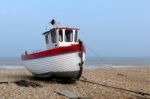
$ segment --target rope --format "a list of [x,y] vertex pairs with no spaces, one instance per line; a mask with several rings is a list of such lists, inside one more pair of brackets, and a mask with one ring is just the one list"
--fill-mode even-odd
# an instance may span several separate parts
[[[83,76],[81,77],[85,79],[83,80],[78,80],[80,81],[89,83],[94,84],[100,85],[105,87],[114,88],[112,89],[117,89],[125,91],[130,92],[144,96],[146,96],[144,95],[150,96],[150,93],[145,93],[140,91],[136,91],[127,89],[116,87],[108,85],[106,85],[94,82],[87,80],[85,76],[84,78]],[[87,46],[87,47],[94,55],[98,57],[99,60],[103,62],[112,69],[116,72],[117,72],[117,75],[124,76],[126,79],[129,78],[127,75],[123,74],[118,71],[113,67],[111,67],[113,66],[101,57],[93,50]],[[146,79],[146,81],[147,81],[147,80]]]
[[[99,85],[105,87],[116,89],[124,91],[130,92],[141,95],[142,96],[150,96],[150,93],[148,93],[137,91],[127,89],[118,87],[111,86],[109,85],[101,84],[96,82],[90,81],[86,79],[87,80],[83,80],[79,79],[79,81],[83,82],[87,82],[87,83]],[[82,75],[82,77],[83,77],[83,76]],[[85,77],[84,76],[84,78],[85,78]]]
[[[104,63],[105,63],[106,66],[108,66],[117,73],[118,76],[126,77],[126,79],[130,78],[126,75],[121,73],[113,67],[111,67],[113,66],[109,63],[96,53],[96,52],[86,45],[87,48],[96,56],[97,56],[98,59]],[[146,80],[144,80],[148,82],[150,81]]]
[[89,47],[87,46],[86,46],[96,57],[97,55],[97,58],[101,61],[107,66],[108,66],[115,71],[118,75],[123,76],[127,76],[123,74],[118,71],[113,67],[112,66],[112,65],[105,60],[100,56],[93,50]]

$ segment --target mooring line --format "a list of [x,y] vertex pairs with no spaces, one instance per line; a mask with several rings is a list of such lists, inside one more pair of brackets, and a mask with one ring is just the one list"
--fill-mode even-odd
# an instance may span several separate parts
[[100,56],[93,50],[89,47],[86,45],[86,46],[95,56],[107,66],[114,70],[117,74],[124,76],[128,76],[126,75],[121,73],[114,68],[113,68],[111,64],[105,60]]
[[[78,81],[86,82],[99,85],[106,87],[108,87],[116,89],[123,90],[129,92],[135,93],[140,95],[145,96],[145,95],[150,96],[150,93],[148,93],[137,91],[127,89],[115,87],[114,86],[106,85],[94,82],[90,81],[86,79],[82,80],[81,79]],[[96,56],[97,56],[98,59],[106,64],[107,66],[111,67],[112,71],[113,69],[117,74],[118,75],[125,77],[127,79],[128,77],[128,79],[130,78],[126,75],[122,73],[121,73],[118,71],[113,67],[112,67],[113,66],[101,57],[93,50],[89,47],[86,47]],[[84,76],[83,78],[85,78]],[[146,79],[145,81],[147,81]],[[135,81],[135,80],[134,79],[134,81]]]
[[[143,96],[150,96],[150,93],[146,93],[144,92],[131,90],[123,88],[117,87],[112,86],[99,83],[91,81],[86,79],[87,80],[83,80],[79,79],[79,81],[83,82],[87,82],[87,83],[99,85],[105,87],[116,89],[124,91],[130,92]],[[85,77],[84,76],[84,78],[85,78]]]
[[[129,75],[127,75],[125,74],[120,72],[113,67],[112,68],[112,64],[111,64],[100,56],[93,50],[89,47],[86,45],[87,48],[97,57],[100,61],[104,62],[105,65],[109,67],[110,67],[110,69],[115,71],[117,74],[118,75],[126,78],[127,79],[131,78],[127,76]],[[145,81],[150,82],[150,81],[149,81],[145,79],[144,78]]]

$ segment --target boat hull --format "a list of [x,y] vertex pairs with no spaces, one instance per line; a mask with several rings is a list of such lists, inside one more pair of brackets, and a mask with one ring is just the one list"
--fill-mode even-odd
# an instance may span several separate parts
[[[68,52],[64,51],[62,51],[66,53],[62,53],[57,55],[50,55],[45,57],[35,58],[36,57],[32,58],[28,57],[27,55],[22,57],[24,66],[34,75],[37,77],[42,77],[46,78],[48,77],[52,77],[69,78],[67,79],[74,78],[79,78],[81,76],[82,72],[82,68],[81,68],[84,64],[85,58],[85,54],[82,50],[81,46],[78,45],[78,46],[74,46],[74,49],[72,45],[72,47],[68,47],[67,50],[70,48],[71,48]],[[78,51],[77,48],[78,47]]]

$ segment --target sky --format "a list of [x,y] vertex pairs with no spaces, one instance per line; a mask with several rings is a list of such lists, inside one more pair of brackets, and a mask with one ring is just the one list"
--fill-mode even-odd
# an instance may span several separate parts
[[87,51],[87,56],[95,56],[89,50],[89,48],[95,51],[99,56],[108,57],[150,57],[150,0],[0,0],[0,57],[18,57],[26,51],[30,52],[38,50],[45,49],[46,47],[44,38],[41,34],[52,27],[49,23],[53,18],[58,22],[60,26],[64,26],[75,27],[80,28],[80,33],[79,38],[84,41]]

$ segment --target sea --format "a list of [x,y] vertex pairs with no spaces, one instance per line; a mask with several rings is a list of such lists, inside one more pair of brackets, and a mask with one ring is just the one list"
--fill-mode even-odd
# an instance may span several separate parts
[[[115,67],[150,67],[150,57],[100,57],[102,58],[94,57],[87,57],[85,63],[85,68],[100,68]],[[22,63],[21,59],[17,57],[8,57],[10,58],[6,57],[8,58],[4,57],[6,58],[0,58],[0,69],[14,69],[25,68]]]

